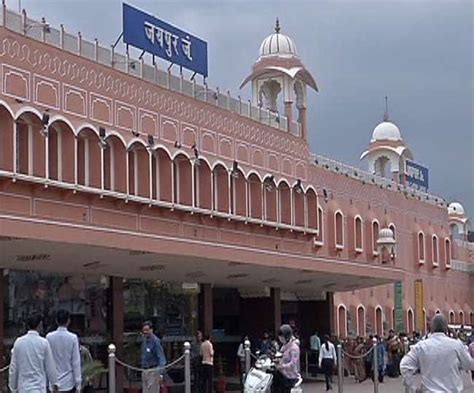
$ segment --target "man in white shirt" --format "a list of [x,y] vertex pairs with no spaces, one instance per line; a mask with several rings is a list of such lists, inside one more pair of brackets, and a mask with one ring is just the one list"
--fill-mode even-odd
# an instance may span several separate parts
[[70,315],[68,311],[64,310],[58,310],[56,320],[58,327],[56,331],[49,333],[46,337],[51,347],[53,356],[58,373],[58,383],[60,392],[75,393],[80,391],[82,382],[81,367],[81,362],[78,337],[74,334],[68,331],[68,327],[70,323]]
[[[445,317],[438,313],[432,320],[431,329],[432,333],[429,338],[418,343],[411,348],[409,353],[404,356],[400,364],[400,369],[405,385],[411,389],[411,391],[441,393],[461,393],[463,390],[463,383],[460,371],[461,369],[468,370],[474,369],[474,362],[460,341],[450,338],[445,334],[448,330],[448,325]],[[418,370],[420,370],[421,376],[421,387],[417,387],[415,376]]]
[[42,319],[41,315],[37,313],[33,313],[28,318],[27,325],[29,330],[27,334],[18,338],[15,342],[13,347],[9,373],[9,387],[12,392],[19,393],[42,393],[46,392],[48,381],[54,393],[58,393],[57,372],[50,346],[47,340],[41,337],[38,330]]

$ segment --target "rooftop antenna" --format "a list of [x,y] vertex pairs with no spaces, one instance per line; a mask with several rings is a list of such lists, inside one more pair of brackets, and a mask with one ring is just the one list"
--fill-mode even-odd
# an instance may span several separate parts
[[281,28],[280,27],[279,19],[277,16],[276,20],[275,31],[277,34],[280,33]]
[[385,96],[385,111],[383,120],[386,122],[389,121],[388,103],[388,98],[389,97]]

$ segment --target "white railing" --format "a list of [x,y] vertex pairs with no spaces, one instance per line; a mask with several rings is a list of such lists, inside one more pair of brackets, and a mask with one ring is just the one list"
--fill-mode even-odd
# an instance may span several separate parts
[[74,34],[66,32],[62,24],[60,29],[56,29],[44,23],[27,18],[26,13],[20,14],[9,9],[3,4],[0,11],[0,24],[11,30],[28,37],[48,44],[98,63],[132,75],[173,91],[181,93],[199,100],[236,113],[285,132],[295,136],[301,136],[301,125],[293,121],[289,126],[287,117],[277,113],[252,105],[250,101],[241,100],[241,96],[237,98],[231,97],[230,92],[224,94],[220,92],[218,88],[214,89],[209,88],[207,84],[200,85],[193,81],[185,80],[183,75],[176,76],[166,70],[159,69],[156,65],[147,64],[144,60],[135,60],[117,52],[111,47],[105,47],[100,45],[97,40],[93,42],[85,40],[80,33]]
[[314,153],[310,153],[310,159],[313,164],[324,169],[332,171],[360,181],[366,184],[373,184],[385,189],[403,193],[405,196],[410,197],[436,205],[443,207],[448,206],[444,198],[431,194],[420,191],[402,184],[398,184],[393,180],[379,176],[352,166]]

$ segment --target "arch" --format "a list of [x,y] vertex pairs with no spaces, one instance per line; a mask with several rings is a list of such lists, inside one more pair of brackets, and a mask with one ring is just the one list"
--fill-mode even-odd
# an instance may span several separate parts
[[445,267],[446,269],[450,269],[451,267],[452,249],[451,242],[450,238],[445,238],[444,245],[445,263]]
[[249,214],[251,218],[258,219],[263,219],[263,189],[262,182],[259,177],[257,173],[252,172],[247,179],[248,183],[249,195]]
[[232,208],[232,212],[236,215],[245,217],[247,214],[248,192],[248,184],[246,179],[243,173],[240,169],[241,168],[237,168],[231,172],[231,192]]
[[407,309],[407,318],[406,323],[407,329],[407,333],[415,331],[415,322],[413,309],[411,307]]
[[307,196],[304,190],[304,188],[300,183],[296,182],[292,187],[291,191],[293,196],[293,210],[294,224],[298,227],[307,227],[306,220],[307,200]]
[[214,205],[215,210],[224,213],[229,213],[230,201],[230,193],[229,174],[226,166],[218,162],[212,169],[214,189],[214,193],[213,197],[215,202]]
[[458,313],[458,324],[463,325],[465,325],[465,315],[463,310],[459,310]]
[[306,211],[307,216],[306,221],[307,219],[307,226],[311,229],[318,229],[321,233],[323,229],[319,227],[318,222],[318,200],[316,191],[312,187],[308,187],[305,194],[306,199],[307,213]]
[[418,258],[418,260],[420,264],[424,264],[425,262],[425,236],[423,232],[424,231],[419,231],[417,235],[417,246],[418,254],[417,252]]
[[292,189],[286,180],[282,179],[278,184],[277,189],[278,194],[277,197],[278,205],[277,209],[278,213],[278,222],[288,225],[292,225]]
[[157,146],[152,157],[154,171],[154,175],[152,176],[154,193],[159,201],[166,202],[174,202],[173,174],[174,170],[174,165],[168,150]]
[[347,337],[348,330],[347,317],[347,309],[345,305],[343,304],[339,304],[337,308],[337,327],[338,337]]
[[70,122],[64,120],[63,116],[55,116],[48,129],[48,178],[69,183],[74,183],[74,177],[76,161],[75,158],[75,134]]
[[126,149],[128,146],[127,142],[123,135],[117,131],[111,130],[106,129],[106,135],[105,139],[107,140],[108,138],[113,136],[117,138],[123,145],[124,148]]
[[381,155],[374,160],[374,170],[376,175],[386,178],[390,178],[391,180],[392,174],[392,160],[388,157],[384,155]]
[[101,162],[101,149],[99,141],[99,136],[96,132],[96,128],[82,127],[77,134],[77,159],[76,163],[77,177],[78,184],[88,187],[101,188],[101,165],[96,164]]
[[273,176],[267,175],[264,180],[263,194],[264,198],[264,220],[271,222],[277,222],[278,212],[277,201],[278,203],[278,194]]
[[251,169],[245,174],[247,179],[247,180],[253,175],[258,178],[259,182],[262,183],[264,179],[261,174],[257,171],[253,169]]
[[37,119],[39,122],[41,119],[43,114],[40,111],[33,107],[29,106],[23,106],[16,111],[14,116],[15,120],[19,120],[18,119],[26,114],[30,114],[34,115]]
[[367,336],[366,335],[366,310],[364,305],[360,304],[357,308],[356,324],[357,328],[357,335],[363,337]]
[[228,166],[227,165],[224,161],[217,159],[219,160],[214,161],[211,165],[211,170],[213,171],[219,166],[225,168],[227,170],[228,170]]
[[126,145],[120,137],[114,133],[110,133],[105,137],[106,144],[104,148],[104,189],[116,192],[127,193],[127,154]]
[[432,237],[432,261],[433,267],[437,267],[439,264],[439,243],[438,238],[436,234],[433,234]]
[[[168,148],[168,147],[162,144],[155,144],[152,149],[152,152],[155,153],[159,150],[160,150],[167,155],[170,160],[172,160],[172,156],[173,156],[171,152]],[[204,160],[204,156],[202,159]],[[206,160],[207,162],[207,159]]]
[[49,124],[51,127],[54,123],[59,122],[65,123],[74,134],[75,127],[71,121],[67,118],[60,114],[55,114],[51,116],[49,120]]
[[196,187],[195,185],[196,199],[196,206],[202,209],[211,210],[213,209],[212,171],[209,162],[206,160],[200,160],[200,165],[194,166],[195,174],[195,179]]
[[41,132],[45,129],[41,121],[41,115],[35,108],[26,107],[19,111],[19,115],[16,120],[16,135],[17,167],[17,171],[27,175],[46,178],[46,136]]
[[344,216],[341,210],[337,210],[334,214],[334,231],[335,245],[336,249],[343,249],[344,247]]
[[374,322],[375,332],[379,337],[383,337],[384,333],[383,318],[383,311],[382,306],[378,305],[375,308],[375,312],[374,316],[375,318]]
[[361,216],[357,214],[354,218],[354,247],[355,251],[360,253],[363,252],[363,221]]
[[7,105],[2,101],[0,101],[0,123],[1,125],[0,132],[2,143],[0,147],[0,169],[5,170],[10,172],[14,172],[15,168],[14,161],[14,148],[16,140],[14,143],[15,138],[15,134],[14,127],[17,127],[15,122],[13,113],[8,105]]
[[180,153],[175,155],[173,159],[174,171],[174,177],[173,181],[174,187],[175,203],[182,205],[189,206],[193,206],[193,193],[192,174],[193,166],[188,156]]
[[84,130],[90,130],[95,133],[98,138],[100,137],[99,129],[94,125],[89,123],[81,123],[75,130],[76,136],[78,136]]
[[11,118],[14,119],[17,117],[15,113],[9,104],[5,101],[1,99],[0,100],[0,107],[2,107],[9,113]]
[[455,324],[455,314],[454,310],[450,310],[448,314],[448,323],[451,324]]
[[371,226],[371,235],[372,243],[371,245],[372,249],[372,253],[374,256],[378,255],[378,247],[377,242],[379,237],[380,225],[378,220],[373,218]]

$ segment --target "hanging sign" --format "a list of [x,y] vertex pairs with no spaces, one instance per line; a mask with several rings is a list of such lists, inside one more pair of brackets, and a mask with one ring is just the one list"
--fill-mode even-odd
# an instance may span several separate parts
[[208,73],[207,46],[206,42],[159,19],[153,16],[124,3],[123,6],[123,39],[125,44],[132,46],[164,59],[207,77]]

